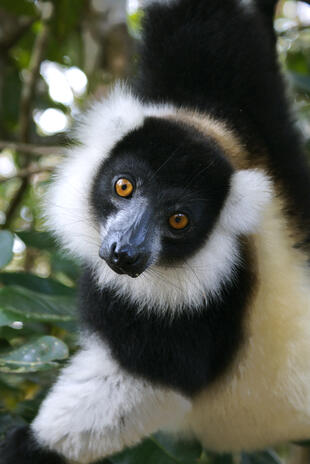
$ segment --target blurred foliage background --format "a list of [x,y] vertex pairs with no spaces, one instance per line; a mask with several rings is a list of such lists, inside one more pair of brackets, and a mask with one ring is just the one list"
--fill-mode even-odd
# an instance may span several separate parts
[[[53,381],[59,368],[77,347],[75,312],[76,296],[76,285],[79,275],[79,265],[61,252],[45,229],[40,203],[52,171],[63,156],[63,148],[70,140],[70,129],[73,120],[85,106],[87,99],[105,95],[115,79],[124,79],[134,73],[137,65],[136,45],[140,39],[139,28],[141,13],[139,0],[0,0],[0,299],[0,441],[12,427],[32,420],[46,391]],[[296,121],[304,136],[306,147],[310,153],[310,2],[279,1],[275,26],[278,37],[279,58],[287,79],[296,114]],[[218,456],[207,452],[197,443],[183,443],[159,432],[141,445],[104,462],[124,464],[170,464],[174,463],[237,464],[283,464],[293,457],[294,462],[310,463],[309,449],[298,451],[291,447],[252,454]]]

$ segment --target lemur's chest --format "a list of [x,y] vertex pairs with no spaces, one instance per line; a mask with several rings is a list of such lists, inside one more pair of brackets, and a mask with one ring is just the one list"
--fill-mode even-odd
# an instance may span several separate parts
[[104,292],[96,290],[91,280],[86,276],[86,291],[83,295],[84,303],[82,316],[86,324],[98,333],[108,345],[114,358],[122,368],[131,374],[167,388],[171,388],[192,397],[212,383],[229,367],[239,349],[242,338],[242,328],[248,295],[248,288],[252,288],[252,275],[247,275],[246,269],[241,266],[235,270],[236,280],[230,283],[229,294],[225,298],[212,301],[206,306],[195,307],[195,311],[191,308],[172,317],[162,316],[155,311],[147,308],[139,313],[135,305],[123,297],[119,297],[108,288]]
[[201,437],[208,447],[220,449],[225,442],[225,449],[256,448],[261,445],[294,440],[309,439],[310,435],[310,283],[307,266],[299,252],[288,245],[288,235],[281,220],[273,215],[273,220],[264,222],[263,233],[255,238],[255,245],[259,260],[258,264],[259,286],[246,323],[246,342],[241,350],[232,368],[221,382],[202,394],[194,403],[193,415],[203,427],[205,436]]

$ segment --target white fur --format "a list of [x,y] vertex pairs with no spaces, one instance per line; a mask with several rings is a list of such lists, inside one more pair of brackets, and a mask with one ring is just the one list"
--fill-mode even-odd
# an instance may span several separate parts
[[260,222],[264,208],[270,202],[272,188],[270,180],[261,171],[252,169],[254,170],[242,170],[237,172],[232,176],[231,185],[231,191],[221,215],[220,222],[225,229],[236,234],[247,234],[255,232]]
[[220,296],[223,284],[233,278],[234,268],[239,258],[238,235],[252,233],[258,225],[261,213],[269,199],[270,185],[266,177],[257,170],[240,171],[232,176],[231,191],[219,219],[209,239],[198,253],[183,264],[170,268],[153,266],[139,277],[135,279],[125,275],[121,276],[114,273],[98,255],[102,237],[102,231],[92,216],[89,204],[89,198],[92,181],[100,165],[108,156],[115,143],[131,130],[142,126],[145,116],[166,117],[180,116],[182,110],[177,111],[170,106],[149,106],[142,103],[122,87],[117,87],[108,100],[96,104],[84,117],[79,129],[80,141],[81,145],[71,150],[67,159],[59,169],[54,181],[49,190],[46,205],[49,228],[57,235],[66,249],[75,256],[87,261],[96,271],[99,286],[112,286],[120,295],[127,296],[139,307],[156,305],[161,310],[181,309],[190,305],[196,306],[210,298]]
[[58,452],[67,458],[85,464],[89,463],[119,451],[126,447],[134,445],[144,437],[149,435],[165,425],[169,427],[177,427],[190,408],[190,402],[181,395],[165,389],[155,387],[148,383],[131,376],[121,369],[113,360],[107,347],[99,340],[92,335],[85,343],[84,349],[73,357],[69,366],[64,369],[60,375],[58,380],[44,401],[37,416],[32,425],[32,429],[38,442],[42,445]]

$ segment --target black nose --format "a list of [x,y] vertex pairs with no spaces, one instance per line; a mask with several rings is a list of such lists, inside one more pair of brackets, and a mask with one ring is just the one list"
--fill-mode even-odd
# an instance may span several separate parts
[[143,247],[132,244],[125,243],[120,241],[121,242],[114,242],[110,245],[106,243],[103,243],[99,251],[99,256],[106,261],[106,262],[113,271],[119,274],[126,274],[132,277],[138,277],[148,266],[150,258],[150,252],[144,249]]
[[135,248],[129,247],[128,245],[124,246],[119,246],[114,242],[111,247],[111,251],[110,256],[111,262],[115,265],[126,271],[130,269],[130,267],[137,263],[140,257],[139,251]]

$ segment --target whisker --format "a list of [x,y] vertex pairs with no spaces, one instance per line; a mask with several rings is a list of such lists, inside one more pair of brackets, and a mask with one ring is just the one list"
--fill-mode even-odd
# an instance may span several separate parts
[[[66,208],[61,205],[54,203],[49,203],[53,206],[60,209],[65,211],[67,216],[71,217],[75,219],[76,217],[77,221],[75,222],[85,222],[85,217],[81,216],[79,216],[75,213],[74,212],[75,210],[80,212],[80,209],[78,208],[71,208],[72,211],[68,211],[67,208]],[[100,233],[99,227],[98,227],[94,224],[92,222],[88,222],[88,226],[92,228],[95,232]]]
[[180,151],[181,147],[182,146],[178,147],[172,153],[161,165],[151,176],[152,177],[148,178],[148,181],[151,181],[166,164]]
[[208,165],[204,168],[196,173],[184,187],[184,189],[188,188],[194,181],[196,178],[202,174],[212,166],[214,165],[214,161],[210,161]]
[[148,269],[147,268],[146,273],[152,276],[153,275],[157,278],[163,282],[164,282],[175,288],[180,292],[183,293],[183,289],[180,287],[179,287],[172,282],[164,276],[158,271],[156,271],[153,269]]
[[198,276],[197,274],[190,264],[186,261],[185,260],[185,265],[189,268],[197,280],[199,284],[196,288],[203,297],[203,298],[206,304],[206,295],[203,289],[204,286],[202,281],[201,280]]

